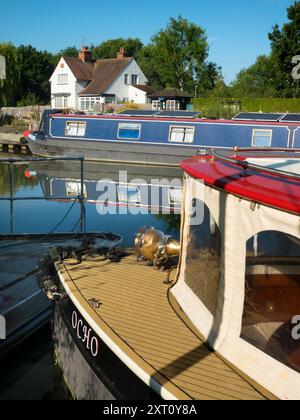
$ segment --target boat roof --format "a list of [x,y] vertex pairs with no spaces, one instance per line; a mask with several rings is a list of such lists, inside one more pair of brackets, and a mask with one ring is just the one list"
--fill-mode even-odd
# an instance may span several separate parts
[[182,123],[190,123],[188,124],[198,123],[236,125],[246,125],[244,126],[254,125],[267,127],[268,126],[281,126],[288,127],[295,126],[299,128],[300,122],[276,121],[268,121],[246,120],[236,120],[197,118],[177,117],[172,117],[168,115],[164,116],[154,115],[156,116],[149,116],[145,115],[141,116],[136,116],[117,114],[98,114],[94,115],[75,113],[66,114],[64,113],[55,113],[55,112],[49,115],[51,118],[55,117],[59,118],[74,119],[102,119],[113,120],[152,121],[168,121]]
[[216,155],[200,156],[196,156],[186,159],[181,163],[181,167],[187,174],[196,179],[203,180],[205,184],[225,191],[246,199],[285,211],[297,214],[300,214],[300,156],[296,157],[276,156],[241,156],[232,158],[228,157],[223,158],[217,153],[213,153]]

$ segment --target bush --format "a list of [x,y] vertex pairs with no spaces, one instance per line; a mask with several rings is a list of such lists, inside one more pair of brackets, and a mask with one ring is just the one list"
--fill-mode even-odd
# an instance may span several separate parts
[[8,125],[12,125],[14,120],[14,117],[10,115],[6,114],[0,114],[0,126]]

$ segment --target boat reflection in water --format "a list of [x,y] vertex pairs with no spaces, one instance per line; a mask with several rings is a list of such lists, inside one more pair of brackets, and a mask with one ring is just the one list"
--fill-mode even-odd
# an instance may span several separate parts
[[[179,168],[142,166],[134,165],[102,164],[89,162],[84,165],[84,175],[83,190],[86,203],[96,204],[99,213],[105,213],[108,206],[112,212],[124,214],[129,208],[139,208],[138,212],[145,214],[149,213],[158,214],[180,214],[182,198],[182,173]],[[45,197],[61,201],[74,199],[81,194],[80,164],[75,162],[31,162],[29,172],[38,177]]]

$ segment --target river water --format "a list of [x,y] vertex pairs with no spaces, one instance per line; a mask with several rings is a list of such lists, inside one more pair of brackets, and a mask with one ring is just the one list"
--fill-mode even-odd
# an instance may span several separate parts
[[[175,237],[179,238],[180,216],[180,191],[182,172],[176,168],[164,168],[156,167],[86,163],[84,170],[84,192],[87,202],[85,206],[87,231],[115,232],[123,235],[125,247],[132,247],[135,233],[143,226],[151,226]],[[26,201],[15,201],[13,207],[13,217],[11,217],[11,209],[8,201],[0,201],[0,235],[11,233],[40,233],[59,232],[78,232],[81,227],[80,221],[81,205],[74,200],[81,190],[80,177],[80,164],[76,162],[43,162],[37,163],[22,162],[13,166],[13,192],[15,197],[26,197]],[[63,381],[59,370],[55,365],[52,354],[51,327],[48,324],[0,361],[0,400],[32,399],[36,400],[47,399],[68,399],[69,395]],[[9,164],[0,164],[0,197],[9,197],[10,192],[9,171]],[[12,157],[7,155],[0,155],[0,158]],[[31,201],[32,197],[39,198]]]

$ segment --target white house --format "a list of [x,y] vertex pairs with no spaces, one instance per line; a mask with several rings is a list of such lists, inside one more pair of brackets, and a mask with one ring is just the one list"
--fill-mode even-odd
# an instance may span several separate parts
[[151,88],[147,85],[148,81],[141,69],[133,57],[126,57],[122,47],[115,59],[104,59],[93,61],[91,53],[87,47],[83,47],[79,53],[78,58],[62,57],[50,79],[51,87],[51,104],[53,108],[68,108],[76,110],[88,111],[92,111],[97,104],[114,103],[126,101],[138,104],[143,104],[147,103],[147,94],[152,93]]

